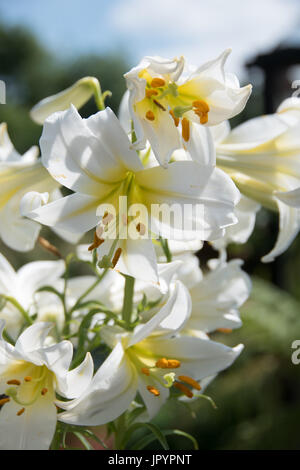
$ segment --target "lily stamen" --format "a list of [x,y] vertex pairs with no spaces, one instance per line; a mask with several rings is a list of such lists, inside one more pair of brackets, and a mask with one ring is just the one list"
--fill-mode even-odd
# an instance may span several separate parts
[[[88,247],[88,251],[93,251],[94,249],[99,247],[104,241],[104,239],[98,237],[98,235],[96,231],[94,234],[94,240],[92,244]],[[103,229],[104,228],[100,227],[102,230],[103,232]]]
[[189,398],[192,398],[193,396],[193,394],[190,389],[183,384],[179,382],[175,381],[173,385],[173,386],[179,390],[186,396]]
[[232,329],[230,328],[218,328],[217,331],[221,333],[228,334],[232,333]]
[[202,124],[206,124],[208,121],[208,113],[210,110],[210,108],[208,104],[203,100],[197,100],[192,103],[192,104],[194,108],[193,110],[196,115],[200,117],[200,123]]
[[116,251],[112,260],[112,267],[114,268],[119,260],[120,257],[122,252],[122,248],[119,247]]
[[107,212],[106,212],[103,217],[102,220],[103,225],[108,225],[113,219],[113,214],[111,214]]
[[190,124],[188,119],[184,118],[182,120],[182,135],[183,139],[187,142],[189,140],[190,136]]
[[159,368],[164,369],[179,368],[181,364],[180,361],[179,361],[175,359],[170,359],[162,358],[158,360],[155,365]]
[[19,380],[15,379],[10,379],[12,380],[8,380],[6,383],[9,385],[17,385],[17,386],[21,385],[21,382]]
[[21,416],[25,411],[25,410],[24,406],[23,408],[19,410],[16,414],[17,416]]
[[203,100],[197,100],[192,103],[193,107],[200,111],[200,112],[205,113],[205,114],[209,112],[210,108],[208,104]]
[[9,402],[10,402],[10,398],[8,397],[6,398],[4,398],[0,399],[0,407]]
[[161,78],[157,77],[155,78],[153,78],[150,84],[150,85],[152,88],[156,88],[163,87],[165,84],[165,80]]
[[172,110],[170,110],[169,113],[172,117],[174,121],[175,126],[178,127],[179,123],[179,118],[175,116],[174,111]]
[[155,116],[153,112],[150,110],[148,110],[145,115],[145,116],[148,120],[153,121],[155,120]]
[[155,99],[153,99],[153,103],[157,105],[155,106],[158,106],[161,110],[166,111],[166,108],[160,103]]
[[25,378],[24,376],[24,381],[27,382],[31,382],[32,381],[32,377],[30,376],[26,376]]
[[196,381],[192,378],[188,376],[185,376],[181,375],[183,376],[178,376],[178,379],[183,382],[188,383],[186,384],[190,385],[197,390],[201,391],[201,387],[197,381]]
[[153,89],[147,89],[145,90],[146,96],[147,98],[151,98],[152,96],[156,96],[158,95],[158,91]]
[[146,232],[146,228],[144,224],[142,223],[138,223],[136,227],[137,231],[143,236]]
[[148,385],[150,386],[147,386],[147,390],[155,396],[159,396],[160,395],[160,391],[156,388],[152,386]]

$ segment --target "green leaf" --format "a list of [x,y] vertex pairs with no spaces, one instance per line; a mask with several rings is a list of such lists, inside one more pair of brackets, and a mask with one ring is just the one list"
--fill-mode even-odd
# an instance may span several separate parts
[[129,413],[128,414],[127,421],[128,425],[132,425],[135,420],[144,412],[146,408],[145,406],[140,406],[137,402],[136,404],[136,408],[134,409]]
[[83,434],[90,438],[94,440],[98,443],[103,447],[108,450],[109,449],[108,447],[102,439],[101,439],[90,430],[89,429],[85,429],[87,430],[82,431],[82,435]]
[[60,298],[62,301],[63,297],[63,294],[62,294],[53,287],[46,285],[48,286],[44,286],[38,289],[36,292],[49,292],[54,294]]
[[157,426],[152,423],[136,423],[127,429],[125,439],[124,437],[122,445],[123,444],[122,448],[123,448],[127,445],[126,444],[134,432],[138,429],[145,428],[151,431],[152,433],[159,442],[164,450],[169,450],[169,446],[165,437],[162,431]]
[[[199,450],[199,447],[196,439],[190,434],[180,430],[175,429],[173,430],[166,430],[162,431],[162,432],[164,436],[173,435],[178,435],[184,437],[185,437],[191,441],[195,450]],[[156,436],[152,434],[153,435],[149,435],[145,436],[138,441],[132,448],[134,450],[141,450],[156,440]]]
[[80,327],[78,333],[78,345],[76,353],[73,360],[71,368],[73,369],[74,368],[81,363],[85,355],[85,344],[93,316],[102,311],[98,309],[94,309],[90,311],[87,315],[85,315],[80,325]]
[[0,295],[0,311],[3,310],[3,309],[5,306],[7,302],[6,298],[4,297],[6,296]]
[[81,432],[73,431],[72,431],[74,435],[78,438],[83,445],[86,450],[94,450],[93,446],[91,445],[83,435]]

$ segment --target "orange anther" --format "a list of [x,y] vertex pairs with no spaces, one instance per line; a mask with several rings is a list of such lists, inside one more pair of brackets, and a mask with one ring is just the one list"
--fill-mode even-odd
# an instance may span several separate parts
[[182,120],[182,135],[183,139],[187,142],[189,140],[190,136],[190,124],[188,119],[184,118]]
[[151,87],[155,88],[159,87],[163,87],[165,84],[165,80],[161,78],[157,77],[155,78],[153,78],[150,84]]
[[90,251],[94,250],[94,249],[99,247],[104,241],[104,239],[98,237],[97,233],[95,231],[94,236],[94,240],[92,244],[88,247],[89,252]]
[[151,121],[155,120],[155,116],[153,112],[150,110],[148,110],[145,115],[147,119]]
[[206,124],[208,121],[208,114],[203,114],[200,118],[200,123],[202,124]]
[[138,223],[136,227],[137,231],[143,236],[145,233],[146,232],[146,228],[144,224],[142,223]]
[[113,215],[107,212],[106,212],[103,217],[102,220],[103,225],[106,225],[110,223],[113,218]]
[[149,97],[154,96],[158,95],[158,91],[153,89],[146,89],[145,93],[147,98],[151,98]]
[[166,369],[176,368],[180,367],[181,364],[180,361],[179,361],[175,359],[170,359],[162,358],[158,360],[155,365],[159,368]]
[[31,376],[26,376],[24,379],[25,382],[31,382],[32,378]]
[[148,376],[150,375],[150,372],[148,368],[144,367],[142,369],[141,367],[141,372],[144,374]]
[[147,390],[155,396],[159,396],[160,394],[159,390],[158,389],[154,387],[149,385],[148,387],[147,385]]
[[48,392],[48,389],[47,388],[43,388],[41,392],[41,396],[42,394],[43,396],[47,394],[46,393]]
[[232,333],[232,329],[228,328],[220,328],[216,330],[218,331],[218,332],[227,334]]
[[15,379],[10,379],[12,380],[7,381],[7,384],[10,385],[18,385],[18,387],[21,383],[19,380]]
[[20,409],[16,414],[18,415],[16,416],[20,416],[24,413],[25,409],[26,408],[24,408]]
[[8,397],[6,398],[4,398],[0,399],[0,406],[2,406],[7,403],[10,402],[10,398]]
[[162,358],[158,360],[155,365],[156,365],[156,367],[164,369],[168,368],[168,360],[166,358]]
[[200,112],[207,113],[208,113],[210,109],[208,104],[203,100],[197,100],[192,103],[193,107],[197,108]]
[[122,248],[119,247],[116,251],[112,260],[112,267],[114,268],[119,260],[120,257],[122,252]]
[[172,359],[173,360],[168,360],[168,368],[179,368],[181,364],[180,361],[179,361],[175,359],[174,360]]
[[178,376],[178,379],[183,382],[188,383],[186,384],[190,385],[197,390],[201,391],[201,387],[197,381],[196,381],[192,378],[188,376],[185,376],[181,375],[183,376]]
[[174,110],[170,110],[169,113],[172,117],[174,121],[175,126],[178,127],[179,123],[179,118],[175,116],[174,112],[172,111]]
[[183,384],[179,382],[174,382],[174,387],[180,390],[183,394],[189,398],[192,398],[193,396],[193,394],[190,389]]

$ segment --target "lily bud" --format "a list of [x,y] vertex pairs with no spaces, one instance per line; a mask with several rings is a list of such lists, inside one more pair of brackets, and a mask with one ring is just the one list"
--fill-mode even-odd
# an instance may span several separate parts
[[101,92],[99,81],[94,77],[84,77],[76,82],[70,87],[56,94],[43,99],[39,102],[31,109],[30,113],[31,119],[42,126],[47,117],[56,112],[65,110],[69,108],[72,103],[78,110],[90,99],[93,94],[98,98]]

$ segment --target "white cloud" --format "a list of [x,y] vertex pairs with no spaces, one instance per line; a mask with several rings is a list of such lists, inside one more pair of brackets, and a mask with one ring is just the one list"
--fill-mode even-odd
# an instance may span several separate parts
[[133,59],[137,60],[144,55],[160,55],[168,57],[183,54],[192,62],[196,64],[212,58],[228,47],[232,47],[233,51],[230,64],[232,70],[240,73],[242,65],[246,60],[260,51],[264,51],[274,46],[283,38],[289,34],[299,18],[299,5],[297,1],[287,0],[184,0],[179,2],[174,0],[126,0],[126,2],[116,2],[110,13],[111,27],[118,32],[118,36],[132,46],[131,51]]

